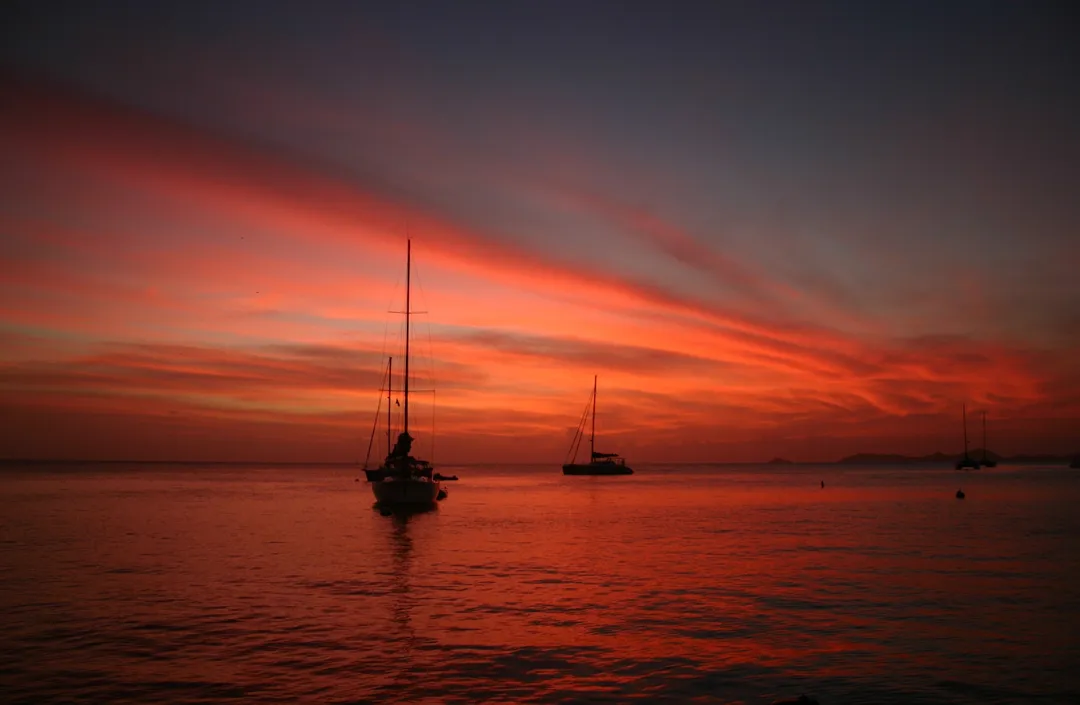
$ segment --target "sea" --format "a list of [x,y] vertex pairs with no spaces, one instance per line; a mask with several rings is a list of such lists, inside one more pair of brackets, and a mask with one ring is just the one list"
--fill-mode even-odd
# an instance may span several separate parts
[[767,703],[806,695],[821,704],[1079,703],[1080,690],[1080,472],[1063,467],[1007,466],[962,473],[943,466],[747,465],[641,465],[631,477],[562,477],[558,466],[446,466],[439,471],[460,476],[436,511],[383,516],[355,465],[9,464],[0,468],[0,701],[7,703],[630,703]]

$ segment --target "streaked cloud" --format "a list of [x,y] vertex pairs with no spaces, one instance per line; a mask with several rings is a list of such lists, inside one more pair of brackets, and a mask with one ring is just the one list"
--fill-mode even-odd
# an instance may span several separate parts
[[[723,233],[678,224],[678,202],[658,208],[620,199],[570,180],[556,185],[557,165],[540,174],[521,168],[500,185],[533,205],[554,199],[549,223],[517,234],[511,207],[493,218],[338,162],[94,96],[61,84],[7,76],[4,85],[11,107],[0,114],[0,146],[9,157],[1,169],[0,403],[14,423],[3,438],[4,455],[64,453],[240,458],[256,437],[262,450],[299,459],[352,459],[366,441],[387,354],[399,355],[399,325],[386,309],[400,306],[404,232],[412,233],[427,317],[418,318],[421,374],[436,378],[438,430],[453,460],[551,459],[565,442],[597,372],[602,379],[604,437],[649,459],[763,459],[785,448],[814,460],[888,441],[891,450],[955,450],[959,404],[991,411],[1012,451],[1028,450],[1036,440],[1064,451],[1070,433],[1038,428],[1066,428],[1080,417],[1075,327],[1068,305],[1077,295],[1068,285],[1029,295],[1030,277],[965,271],[920,293],[921,273],[908,265],[864,289],[800,262],[797,245],[787,268],[743,245],[723,248]],[[1030,336],[986,325],[1013,289],[1048,314]],[[631,273],[589,256],[599,241],[641,264]],[[589,241],[581,250],[545,247],[540,236],[563,226],[581,228],[558,242]],[[471,179],[498,181],[505,174],[476,161]],[[601,150],[572,155],[572,164],[605,163]],[[150,428],[137,445],[125,446],[123,428]],[[902,317],[888,315],[906,296],[913,304]],[[170,440],[171,428],[191,442]]]

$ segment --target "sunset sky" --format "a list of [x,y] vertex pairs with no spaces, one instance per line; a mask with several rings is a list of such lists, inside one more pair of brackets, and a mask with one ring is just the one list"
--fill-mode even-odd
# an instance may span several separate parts
[[0,457],[354,461],[366,452],[387,355],[398,352],[407,236],[414,245],[415,385],[434,393],[414,398],[418,454],[440,462],[561,462],[598,373],[598,446],[639,462],[685,461],[832,460],[853,452],[960,452],[963,403],[976,447],[985,410],[995,451],[1068,453],[1080,449],[1080,102],[1076,14],[1067,3],[971,3],[637,2],[8,2],[3,6],[0,52]]

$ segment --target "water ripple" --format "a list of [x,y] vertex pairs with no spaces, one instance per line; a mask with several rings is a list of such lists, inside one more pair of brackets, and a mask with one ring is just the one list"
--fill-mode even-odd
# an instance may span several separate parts
[[404,519],[370,512],[370,498],[324,469],[294,478],[280,470],[258,469],[221,476],[189,469],[151,474],[65,473],[52,493],[40,478],[5,477],[1,590],[4,600],[0,645],[5,702],[565,703],[569,702],[762,703],[807,692],[826,705],[841,703],[1059,703],[1080,701],[1073,669],[1080,658],[1074,626],[1080,614],[1080,581],[1070,549],[1080,537],[1077,482],[1045,473],[1031,475],[1025,493],[1014,493],[1018,475],[964,477],[973,500],[960,508],[950,501],[951,474],[911,476],[845,469],[825,493],[799,494],[800,474],[730,476],[700,472],[685,490],[661,484],[668,475],[643,473],[631,483],[570,482],[583,479],[473,471],[438,512]]

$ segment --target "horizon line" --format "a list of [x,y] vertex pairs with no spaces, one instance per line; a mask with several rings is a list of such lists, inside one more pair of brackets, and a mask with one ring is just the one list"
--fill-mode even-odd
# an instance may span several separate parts
[[[363,464],[356,461],[299,460],[295,461],[273,460],[222,460],[142,459],[46,458],[0,457],[0,465],[24,464],[67,464],[161,465],[304,466],[351,467],[361,468]],[[954,455],[938,451],[930,454],[912,456],[896,453],[856,452],[834,460],[809,461],[803,460],[792,460],[778,456],[769,460],[737,461],[704,460],[698,461],[643,461],[633,463],[638,466],[676,466],[699,465],[722,466],[771,465],[820,465],[853,464],[849,460],[858,456],[867,456],[871,458],[895,458],[895,461],[876,462],[872,464],[905,464],[950,462]],[[992,453],[999,461],[1066,461],[1080,456],[1080,452],[1060,454],[1027,452],[1008,456]],[[479,462],[446,462],[439,465],[473,467],[498,466],[522,467],[544,465],[546,461],[524,462],[483,461]],[[550,461],[554,467],[562,464],[558,461]],[[957,453],[956,458],[961,457],[964,453]]]

